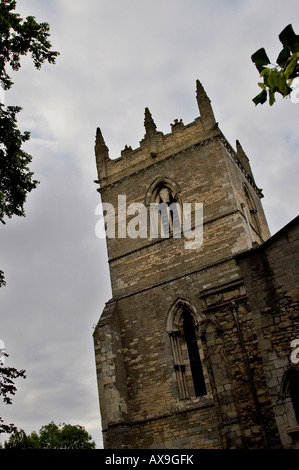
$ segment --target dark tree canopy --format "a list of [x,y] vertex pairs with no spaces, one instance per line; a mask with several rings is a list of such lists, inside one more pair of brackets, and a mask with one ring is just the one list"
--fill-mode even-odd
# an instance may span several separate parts
[[[5,367],[1,363],[0,370],[0,395],[2,399],[5,404],[12,404],[12,396],[14,396],[17,390],[15,383],[15,379],[20,378],[26,378],[25,370],[18,370],[12,367]],[[4,423],[2,418],[0,416],[0,433],[10,433],[18,429],[12,424],[8,425]],[[8,357],[7,353],[4,353],[5,356]]]
[[283,48],[279,54],[276,61],[276,65],[271,64],[267,54],[264,48],[260,49],[253,54],[251,58],[255,65],[263,81],[258,83],[262,90],[253,100],[256,105],[265,103],[268,97],[270,106],[272,106],[275,101],[275,94],[278,93],[284,97],[289,96],[292,91],[291,87],[293,80],[299,76],[299,35],[296,35],[290,23],[279,35],[279,38],[283,46]]
[[[31,192],[38,184],[28,166],[32,160],[31,156],[22,150],[22,144],[30,138],[30,132],[21,133],[17,126],[17,115],[22,108],[15,106],[4,107],[4,103],[0,103],[0,222],[5,223],[6,216],[10,218],[14,215],[21,216],[25,215],[24,209],[27,193]],[[0,83],[6,91],[14,84],[7,71],[8,65],[14,72],[21,68],[21,57],[30,53],[35,67],[39,69],[44,62],[54,63],[59,53],[51,50],[49,27],[48,23],[37,23],[34,16],[28,16],[24,21],[19,14],[14,12],[16,5],[16,0],[1,0],[0,7]]]
[[57,425],[53,422],[40,428],[39,433],[34,431],[27,436],[24,430],[17,430],[10,436],[8,441],[5,442],[4,447],[7,449],[95,449],[95,443],[84,427],[77,425],[64,424]]
[[17,126],[16,115],[22,108],[10,106],[6,108],[1,104],[0,119],[0,140],[1,144],[0,151],[0,220],[4,225],[6,216],[10,218],[14,215],[21,216],[25,215],[24,209],[27,193],[36,187],[39,182],[33,179],[33,174],[29,169],[29,164],[32,160],[31,156],[22,150],[22,144],[29,139],[29,132],[22,134]]

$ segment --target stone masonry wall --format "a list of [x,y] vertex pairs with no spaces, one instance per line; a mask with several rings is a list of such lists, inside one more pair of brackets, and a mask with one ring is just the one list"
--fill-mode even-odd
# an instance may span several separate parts
[[299,230],[298,217],[271,238],[268,242],[244,256],[240,256],[238,260],[247,290],[259,347],[261,351],[264,372],[281,441],[283,446],[287,448],[298,445],[299,424],[296,420],[290,398],[282,393],[282,386],[284,377],[287,371],[298,366],[294,366],[290,360],[291,350],[290,345],[292,340],[299,338],[299,270],[298,266],[299,248]]
[[[115,208],[117,217],[118,198],[119,194],[126,195],[127,206],[133,202],[144,203],[145,196],[151,183],[158,175],[172,178],[181,190],[180,196],[183,203],[191,203],[194,210],[194,202],[203,203],[203,212],[204,222],[203,235],[204,239],[202,248],[197,250],[185,249],[185,239],[183,233],[181,239],[175,239],[171,237],[167,239],[131,238],[113,238],[108,240],[108,251],[113,295],[117,297],[152,284],[153,277],[159,277],[158,281],[172,278],[179,272],[191,272],[200,265],[206,265],[225,257],[229,256],[252,246],[247,224],[235,195],[243,189],[237,179],[247,180],[238,169],[234,174],[231,170],[232,162],[227,163],[231,158],[223,149],[218,139],[207,142],[205,146],[198,146],[177,154],[174,158],[166,159],[142,172],[137,173],[119,183],[105,188],[102,192],[102,198],[103,202],[109,201]],[[134,217],[127,216],[127,223]],[[264,231],[264,237],[268,237],[268,232]]]
[[[118,422],[110,418],[106,423],[104,434],[109,430],[110,441],[115,447],[148,448],[184,448],[265,448],[267,440],[273,448],[279,446],[277,442],[277,432],[261,360],[261,356],[245,291],[240,280],[232,282],[228,274],[227,281],[217,285],[208,281],[208,271],[211,279],[216,280],[214,268],[158,287],[158,294],[152,289],[118,300],[118,317],[122,348],[118,350],[114,359],[114,375],[119,367],[124,367],[127,379],[127,413],[123,420]],[[211,392],[208,396],[186,400],[179,399],[169,338],[166,329],[166,317],[174,298],[187,298],[200,310],[203,321],[200,332],[203,348],[205,366],[208,370]],[[254,378],[254,388],[247,369],[234,315],[232,301],[237,304],[239,322],[241,326],[245,350],[250,364],[250,371]],[[109,405],[112,409],[120,404],[117,392],[105,411],[109,416]],[[125,435],[120,431],[127,424],[132,439],[124,445]],[[226,269],[221,268],[228,273],[236,270],[236,265],[227,263]],[[257,409],[254,392],[258,395],[259,404]],[[119,362],[118,355],[124,361],[123,365]]]

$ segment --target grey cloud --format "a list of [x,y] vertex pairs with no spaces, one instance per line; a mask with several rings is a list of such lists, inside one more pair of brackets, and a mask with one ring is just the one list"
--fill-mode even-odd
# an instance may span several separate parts
[[264,208],[273,233],[297,215],[298,186],[296,182],[298,171],[297,105],[282,99],[272,109],[267,106],[255,108],[251,100],[258,91],[258,76],[249,56],[263,45],[275,59],[280,47],[277,35],[292,20],[295,31],[299,31],[297,0],[290,0],[281,5],[269,0],[262,2],[167,0],[160,2],[134,0],[88,1],[83,2],[30,0],[18,3],[18,11],[24,16],[34,14],[39,21],[48,21],[51,27],[53,48],[62,51],[55,66],[45,65],[41,71],[35,71],[29,59],[25,60],[22,69],[14,75],[15,85],[6,98],[12,103],[24,106],[19,121],[21,128],[32,131],[32,139],[25,149],[34,156],[32,167],[41,183],[28,197],[25,219],[12,219],[0,230],[1,269],[6,272],[7,286],[0,291],[1,324],[0,337],[5,343],[11,365],[28,370],[28,379],[18,382],[19,388],[12,406],[3,408],[3,417],[30,432],[51,421],[85,425],[101,447],[100,423],[92,339],[92,332],[105,302],[110,298],[109,275],[105,242],[96,238],[94,230],[96,221],[95,208],[101,199],[92,180],[97,179],[94,155],[95,128],[100,125],[112,158],[118,157],[126,144],[136,148],[144,135],[143,120],[144,107],[149,107],[159,130],[169,132],[173,119],[182,118],[185,124],[199,116],[194,92],[197,77],[201,80],[211,100],[220,127],[233,146],[238,138],[251,161],[258,185],[264,189]]

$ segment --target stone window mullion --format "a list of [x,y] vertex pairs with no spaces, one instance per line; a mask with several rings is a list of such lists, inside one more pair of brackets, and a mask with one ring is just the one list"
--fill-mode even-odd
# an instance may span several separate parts
[[174,331],[169,334],[172,350],[174,363],[174,367],[178,386],[179,394],[179,398],[184,399],[189,398],[188,388],[187,386],[185,366],[184,360],[182,355],[181,344],[180,331]]

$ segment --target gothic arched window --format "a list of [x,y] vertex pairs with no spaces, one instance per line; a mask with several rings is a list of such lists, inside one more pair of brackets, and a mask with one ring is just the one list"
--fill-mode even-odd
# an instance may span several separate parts
[[207,374],[203,367],[202,358],[202,346],[197,330],[197,319],[193,309],[187,301],[178,300],[172,308],[168,316],[167,327],[170,339],[172,351],[179,396],[181,399],[185,399],[207,395]]
[[181,236],[182,224],[182,212],[178,186],[168,178],[157,178],[151,186],[146,195],[146,204],[150,209],[150,216],[151,238],[156,238],[160,236],[167,239],[171,234],[174,238]]
[[157,206],[159,212],[160,220],[161,232],[161,236],[167,236],[171,233],[181,233],[181,221],[180,206],[177,199],[176,195],[171,191],[172,190],[163,184],[158,190],[154,201]]
[[206,395],[207,392],[204,379],[202,366],[198,347],[197,340],[197,336],[195,327],[194,320],[191,314],[188,310],[184,310],[182,316],[182,329],[185,341],[187,346],[192,377],[195,394],[198,398],[198,396]]

